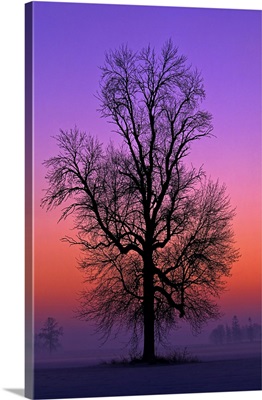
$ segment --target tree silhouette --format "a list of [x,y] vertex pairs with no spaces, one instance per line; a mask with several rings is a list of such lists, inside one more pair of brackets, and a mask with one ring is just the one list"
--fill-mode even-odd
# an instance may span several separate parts
[[226,333],[224,326],[224,325],[221,324],[216,327],[216,328],[212,330],[209,337],[211,342],[216,345],[220,345],[224,343],[225,343]]
[[59,327],[58,323],[54,318],[50,317],[48,317],[40,331],[39,335],[38,333],[38,338],[39,338],[43,347],[47,348],[50,353],[51,353],[56,350],[60,347],[60,338],[63,334],[63,328]]
[[219,312],[215,299],[224,288],[223,278],[229,276],[232,263],[238,259],[238,252],[234,248],[231,221],[234,215],[225,187],[206,179],[202,168],[196,169],[185,162],[193,142],[212,135],[211,115],[200,108],[205,92],[200,74],[186,65],[186,59],[178,51],[169,40],[163,47],[160,56],[150,46],[135,53],[125,46],[108,53],[103,67],[99,93],[100,113],[114,125],[115,133],[123,139],[119,146],[110,145],[105,148],[95,138],[76,129],[61,132],[56,138],[60,153],[46,161],[48,188],[41,204],[48,209],[62,205],[61,220],[73,214],[76,237],[63,238],[70,243],[82,246],[83,255],[80,265],[89,284],[80,299],[79,317],[87,320],[94,319],[106,338],[113,328],[132,328],[134,341],[143,335],[143,360],[152,361],[155,355],[155,340],[160,339],[176,324],[178,317],[187,319],[196,331],[209,319],[218,317]]
[[247,333],[247,337],[250,342],[253,342],[254,338],[254,327],[252,321],[252,320],[249,316],[248,320]]
[[252,342],[255,340],[260,340],[261,336],[261,327],[259,324],[253,323],[250,317],[248,319],[248,324],[240,327],[239,321],[236,315],[232,319],[232,323],[231,327],[226,324],[225,326],[221,324],[216,327],[216,328],[212,330],[209,337],[211,342],[215,344],[221,344],[225,342],[227,343],[244,342],[248,342],[246,341]]
[[232,340],[236,342],[242,341],[241,340],[241,329],[239,323],[238,317],[235,315],[232,320]]
[[230,327],[231,326],[226,325],[226,341],[227,343],[231,343],[232,341],[232,331]]

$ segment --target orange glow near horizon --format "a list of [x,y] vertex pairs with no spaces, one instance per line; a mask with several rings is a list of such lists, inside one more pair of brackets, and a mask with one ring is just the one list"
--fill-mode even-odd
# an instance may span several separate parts
[[[77,259],[82,255],[78,246],[71,246],[67,243],[61,242],[61,238],[67,235],[75,236],[76,232],[71,230],[73,223],[72,219],[58,223],[59,210],[48,212],[39,208],[36,213],[34,237],[35,241],[34,256],[35,308],[37,317],[43,319],[48,315],[67,315],[72,319],[74,315],[74,309],[78,307],[77,294],[86,287],[83,283],[84,276],[77,268],[78,264]],[[219,301],[223,312],[228,310],[232,313],[245,315],[249,313],[259,316],[260,312],[261,290],[261,273],[260,264],[261,232],[255,212],[253,218],[254,223],[245,225],[242,218],[238,215],[235,220],[236,245],[240,250],[241,257],[238,262],[233,265],[232,275],[227,281],[227,289]],[[252,221],[252,215],[249,215],[248,219]]]

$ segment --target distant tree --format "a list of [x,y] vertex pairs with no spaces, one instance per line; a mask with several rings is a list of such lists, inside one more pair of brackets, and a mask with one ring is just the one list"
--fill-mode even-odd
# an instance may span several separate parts
[[222,324],[218,325],[215,329],[212,330],[209,336],[210,341],[214,344],[220,344],[225,342],[227,343],[238,342],[242,341],[243,343],[247,341],[252,342],[255,340],[261,340],[261,325],[252,322],[251,318],[248,319],[248,324],[244,325],[245,326],[240,326],[237,316],[234,316],[232,320],[232,325],[231,327],[226,324],[225,326]]
[[218,345],[225,343],[226,335],[226,334],[225,330],[224,325],[221,324],[216,327],[216,328],[212,330],[209,338],[212,343]]
[[252,320],[249,316],[248,320],[248,324],[243,328],[243,332],[242,337],[245,337],[249,342],[253,342],[254,338],[254,329],[252,321]]
[[241,341],[241,330],[237,316],[235,315],[232,320],[232,339],[234,342],[238,342]]
[[155,339],[161,339],[171,327],[176,326],[178,317],[186,319],[197,332],[207,320],[216,318],[219,314],[216,299],[225,287],[224,278],[229,276],[232,264],[239,258],[234,246],[231,222],[234,215],[225,187],[206,179],[202,169],[197,170],[184,160],[189,155],[192,143],[212,135],[211,115],[200,107],[205,94],[201,76],[197,71],[187,66],[185,57],[179,55],[176,47],[168,40],[159,55],[149,46],[136,53],[125,46],[108,53],[102,71],[99,96],[102,116],[110,119],[123,143],[117,148],[110,144],[106,149],[94,138],[78,130],[63,131],[56,137],[60,153],[46,161],[48,188],[41,204],[49,209],[64,204],[60,219],[65,219],[73,213],[78,234],[75,238],[65,237],[70,244],[80,245],[83,251],[83,258],[79,266],[85,273],[88,289],[82,293],[79,317],[85,320],[95,320],[100,331],[107,337],[113,328],[132,327],[135,339],[143,335],[144,342],[143,359],[150,362],[155,356]]
[[58,323],[54,318],[48,317],[40,331],[37,338],[38,344],[40,339],[42,346],[47,349],[51,353],[56,350],[61,346],[60,342],[60,338],[63,334],[63,328],[59,327]]
[[230,326],[226,325],[226,341],[227,343],[231,343],[232,341],[232,331]]
[[37,332],[34,336],[34,345],[35,351],[38,351],[42,349],[43,348],[43,344],[41,339],[38,333]]
[[261,325],[256,323],[253,323],[253,332],[254,340],[261,341]]

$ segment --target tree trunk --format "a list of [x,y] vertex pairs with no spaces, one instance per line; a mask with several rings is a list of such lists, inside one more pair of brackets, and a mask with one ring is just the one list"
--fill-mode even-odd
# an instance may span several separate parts
[[153,362],[155,358],[154,328],[154,296],[153,273],[153,265],[152,256],[145,257],[144,260],[144,306],[143,310],[144,314],[144,340],[143,361],[149,362]]

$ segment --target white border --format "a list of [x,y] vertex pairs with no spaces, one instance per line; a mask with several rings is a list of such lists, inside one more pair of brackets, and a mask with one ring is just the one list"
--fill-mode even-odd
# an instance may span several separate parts
[[[1,134],[0,145],[2,153],[0,159],[0,170],[1,178],[0,182],[1,240],[1,254],[0,258],[1,272],[0,286],[1,302],[0,355],[1,365],[0,384],[1,400],[14,398],[15,394],[5,389],[24,389],[24,232],[24,139],[24,0],[0,1],[0,35],[1,41],[0,52],[0,73],[1,119],[0,130]],[[262,9],[261,0],[175,0],[150,0],[146,1],[92,0],[91,3],[137,4],[221,8]],[[247,398],[258,399],[261,393],[257,392],[239,392],[233,393],[179,395],[179,399],[205,399],[242,400]],[[155,396],[151,398],[160,399],[161,396]],[[79,0],[79,4],[88,2]]]

